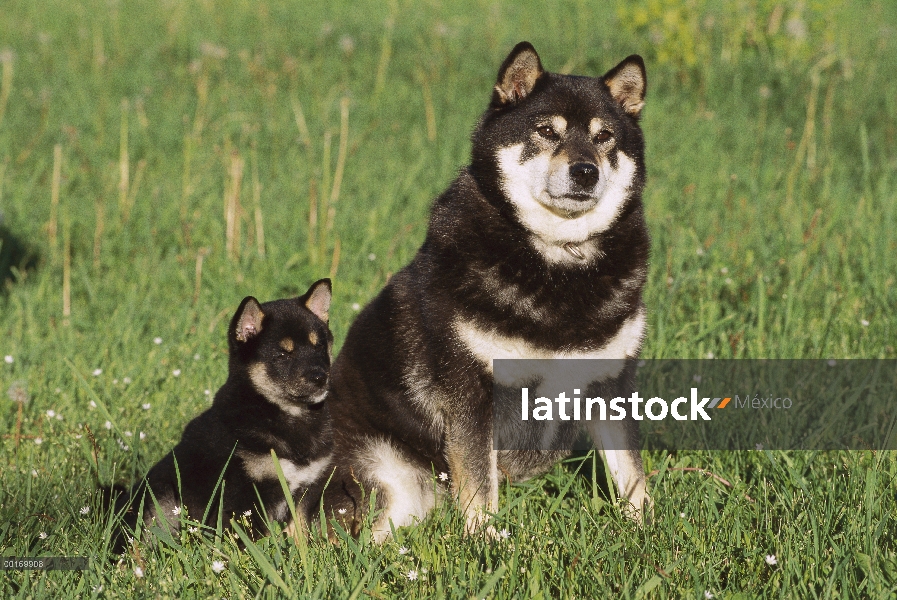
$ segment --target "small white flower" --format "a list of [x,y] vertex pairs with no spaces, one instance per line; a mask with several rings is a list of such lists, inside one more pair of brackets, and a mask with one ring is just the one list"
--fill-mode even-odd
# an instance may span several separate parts
[[762,443],[759,443],[755,444],[755,448],[758,452],[759,451],[763,450],[764,447]]
[[188,532],[192,534],[197,533],[198,531],[198,527],[192,526],[190,527],[188,527]]
[[55,420],[62,420],[63,418],[61,414],[57,414],[55,418],[57,419]]
[[137,565],[134,569],[134,573],[137,578],[141,578],[144,576],[144,572],[142,568],[138,566]]
[[32,469],[31,473],[33,477],[37,477],[38,475],[38,473],[36,469]]
[[104,426],[107,430],[111,430],[112,426],[112,424],[111,422],[107,420],[104,425]]
[[834,359],[829,359],[827,362],[828,366],[833,367],[837,364],[837,361]]
[[867,327],[871,324],[870,323],[869,321],[865,319],[861,319],[860,322],[863,327]]
[[699,257],[700,256],[704,255],[704,249],[699,247],[700,248],[697,248],[696,253]]
[[143,403],[142,406],[143,410],[149,410],[151,407],[151,403]]
[[34,439],[34,443],[37,445],[41,445],[43,441],[41,437],[37,437]]
[[424,575],[428,573],[428,569],[426,568],[422,568],[421,571],[422,575],[423,573]]
[[507,529],[503,529],[498,532],[499,537],[506,540],[510,538],[511,534],[509,530]]
[[211,395],[211,391],[209,389],[205,389],[207,390],[204,390],[204,395],[208,396]]
[[155,337],[153,340],[154,344],[159,345],[161,345],[163,341],[161,337]]
[[715,596],[708,590],[704,592],[704,598],[707,600],[711,600]]
[[702,379],[703,378],[699,375],[695,374],[693,377],[693,380],[698,383],[700,383]]
[[42,540],[47,539],[48,535],[46,532],[40,532],[39,536],[37,537]]
[[124,377],[123,379],[123,383],[126,384],[130,384],[132,381],[130,377]]
[[686,516],[687,515],[683,512],[680,512],[679,514],[680,518],[685,518]]
[[92,587],[92,591],[98,594],[102,592],[104,588],[104,586],[102,585],[97,585],[99,586],[94,586]]
[[765,557],[765,561],[768,565],[772,566],[777,564],[777,560],[776,556],[771,554],[772,555],[766,555]]
[[224,562],[223,561],[215,560],[217,561],[213,561],[211,565],[211,569],[216,573],[220,573],[224,570],[225,566]]
[[355,41],[351,36],[345,35],[339,39],[339,44],[344,53],[348,55],[354,51],[355,47]]
[[93,371],[93,376],[98,376],[102,374],[102,369],[98,368]]
[[720,269],[721,274],[727,274],[729,270],[728,269],[727,267],[724,267]]
[[346,514],[347,510],[348,509],[342,508],[341,508],[337,510],[338,514],[342,514],[340,515]]
[[95,401],[91,400],[89,403],[90,408],[92,408],[92,409],[97,407],[97,405]]
[[673,277],[668,277],[666,281],[668,285],[672,285],[675,281]]
[[130,437],[133,435],[131,431],[125,431],[124,434],[125,436]]
[[55,417],[56,414],[54,410],[51,409],[46,411],[47,416],[51,418]]
[[440,472],[438,476],[439,480],[443,482],[447,481],[449,478],[448,474],[445,472]]
[[406,576],[410,581],[414,581],[418,579],[418,575],[417,571],[412,569],[413,570],[409,570],[406,574]]
[[372,253],[371,252],[368,256],[368,260],[371,261],[375,261],[376,259],[376,254]]
[[116,385],[120,382],[119,381],[116,377],[114,380],[113,378],[113,384]]
[[402,555],[406,555],[409,551],[408,547],[402,546],[398,549],[399,554]]
[[139,439],[141,440],[145,439],[146,435],[144,431],[143,433],[142,430],[139,434]]
[[83,437],[82,434],[77,434],[73,437],[75,437],[75,439],[81,439]]
[[88,506],[82,506],[79,511],[81,515],[87,515],[90,511],[90,507]]
[[359,311],[360,309],[361,308],[359,303],[353,303],[351,307],[353,311]]
[[182,510],[180,506],[176,506],[172,509],[172,513],[177,516],[181,514],[181,510]]
[[175,369],[174,371],[173,369],[172,375],[175,377],[179,377],[181,374],[181,370],[179,369]]
[[251,517],[252,511],[250,510],[245,510],[247,511],[243,512],[243,516],[249,517],[250,515]]
[[14,361],[13,357],[11,355],[7,355],[4,357],[4,361],[8,364],[12,364]]
[[725,280],[725,283],[729,285],[733,284],[733,282],[732,278],[727,277]]
[[706,356],[708,360],[709,359],[713,359],[715,355],[714,354],[711,350],[710,352],[708,352]]

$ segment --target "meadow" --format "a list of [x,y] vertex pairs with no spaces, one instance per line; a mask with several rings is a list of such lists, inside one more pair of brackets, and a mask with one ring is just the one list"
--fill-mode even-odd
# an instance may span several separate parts
[[650,328],[643,356],[650,358],[897,358],[897,78],[897,4],[882,0],[862,4],[831,0],[793,4],[764,0],[502,3],[483,0],[358,2],[61,0],[6,0],[0,13],[0,548],[1,556],[90,556],[89,571],[0,571],[2,597],[631,598],[896,598],[897,587],[897,451],[643,452],[655,503],[655,523],[642,529],[622,516],[600,460],[589,454],[560,464],[542,478],[503,486],[495,541],[463,536],[463,517],[449,502],[381,547],[364,535],[330,544],[317,533],[297,543],[278,533],[254,542],[209,527],[147,545],[119,560],[108,549],[112,520],[101,504],[96,486],[137,477],[173,446],[187,420],[205,408],[227,373],[225,326],[244,295],[267,300],[301,293],[320,276],[335,279],[331,319],[338,349],[355,314],[414,254],[426,231],[429,204],[469,159],[469,134],[488,101],[498,66],[515,42],[532,41],[548,70],[599,76],[632,52],[646,57],[649,93],[643,115],[649,178],[644,200],[653,246],[646,296]]

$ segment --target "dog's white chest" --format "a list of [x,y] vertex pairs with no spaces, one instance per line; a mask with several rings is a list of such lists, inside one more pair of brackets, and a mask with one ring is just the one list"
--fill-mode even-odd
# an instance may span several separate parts
[[[605,363],[607,372],[602,372],[594,381],[617,375],[623,366],[623,359],[636,356],[643,341],[646,325],[646,315],[643,308],[622,323],[617,332],[601,347],[595,350],[558,352],[537,347],[521,337],[504,336],[494,331],[484,330],[468,320],[457,319],[454,324],[455,333],[471,354],[481,362],[489,372],[493,371],[492,361],[498,359],[601,359],[614,361]],[[514,385],[533,377],[543,377],[557,378],[564,369],[556,363],[544,365],[544,372],[537,372],[540,366],[531,362],[521,366],[520,371],[513,369],[502,369],[502,376],[509,380],[496,382],[505,385]],[[585,385],[591,382],[570,381],[570,384]],[[570,373],[583,370],[573,368]]]

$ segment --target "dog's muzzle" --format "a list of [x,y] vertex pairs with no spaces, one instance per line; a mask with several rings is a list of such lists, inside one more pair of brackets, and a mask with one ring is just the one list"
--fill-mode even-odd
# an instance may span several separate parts
[[[599,177],[599,171],[597,165],[587,162],[579,162],[572,164],[569,168],[569,175],[571,180],[576,188],[581,190],[588,191],[594,188],[598,181]],[[583,199],[588,198],[585,195]]]

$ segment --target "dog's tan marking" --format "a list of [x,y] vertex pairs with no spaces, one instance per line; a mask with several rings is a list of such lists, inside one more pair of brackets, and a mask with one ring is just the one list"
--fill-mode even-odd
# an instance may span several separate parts
[[251,381],[258,392],[271,402],[289,414],[297,417],[305,415],[305,408],[292,403],[287,395],[280,386],[271,379],[268,374],[264,363],[258,362],[251,365],[248,370]]
[[591,136],[594,136],[601,131],[604,127],[604,123],[602,119],[598,118],[593,118],[589,124],[589,132]]
[[308,337],[309,341],[312,345],[317,345],[318,341],[318,337],[316,332],[312,331],[313,332],[310,332]]
[[280,340],[279,345],[284,351],[288,352],[292,352],[294,348],[294,342],[292,338],[286,337]]
[[567,124],[567,120],[561,116],[557,115],[551,117],[550,121],[551,125],[554,129],[557,134],[562,135],[566,132]]

